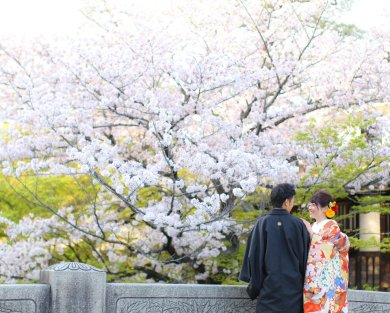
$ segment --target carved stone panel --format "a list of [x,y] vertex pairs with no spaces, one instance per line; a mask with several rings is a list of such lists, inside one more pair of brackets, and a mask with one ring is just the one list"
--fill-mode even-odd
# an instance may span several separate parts
[[350,313],[390,313],[390,293],[384,292],[375,292],[356,290],[350,290],[348,294],[349,310]]
[[9,284],[0,285],[0,313],[49,313],[49,309],[50,287],[46,285],[39,284],[15,285]]
[[119,298],[116,304],[115,313],[246,313],[255,312],[256,302],[248,299],[232,299],[210,298],[161,298]]
[[352,313],[390,313],[390,303],[378,303],[350,302],[349,305],[349,312]]
[[36,311],[37,306],[35,302],[35,301],[28,299],[30,300],[22,300],[17,299],[13,300],[0,300],[0,313],[37,313],[37,309]]

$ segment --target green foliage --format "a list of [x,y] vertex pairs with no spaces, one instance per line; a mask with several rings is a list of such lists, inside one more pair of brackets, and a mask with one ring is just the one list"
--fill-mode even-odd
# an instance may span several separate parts
[[[54,176],[55,175],[41,176],[25,176],[17,179],[0,175],[0,205],[1,215],[14,221],[19,221],[22,217],[31,213],[40,217],[46,217],[50,216],[50,212],[39,203],[39,198],[46,204],[56,209],[69,206],[79,207],[83,207],[90,201],[94,194],[94,188],[90,181],[90,178],[86,177]],[[30,193],[35,192],[35,197]]]
[[211,281],[222,284],[230,285],[232,284],[237,285],[244,284],[239,282],[238,281],[238,272],[241,267],[241,263],[243,259],[245,252],[246,245],[241,243],[238,247],[232,247],[232,245],[229,241],[224,243],[231,249],[228,248],[227,252],[221,254],[217,257],[212,260],[217,263],[218,273],[211,275]]
[[120,211],[118,217],[121,220],[129,220],[132,215],[134,214],[132,210],[129,208],[127,207],[121,210]]
[[[388,162],[390,158],[375,154],[376,149],[372,149],[373,144],[377,148],[381,143],[368,136],[366,130],[373,126],[375,119],[366,117],[361,113],[357,113],[347,116],[342,116],[338,119],[324,120],[317,124],[313,118],[305,131],[296,133],[296,139],[298,143],[313,153],[314,160],[308,168],[306,164],[300,164],[303,170],[303,174],[297,192],[296,202],[301,205],[298,209],[297,216],[309,219],[305,205],[316,190],[327,189],[335,199],[342,199],[348,197],[354,202],[350,212],[343,216],[338,216],[335,220],[342,220],[357,214],[376,212],[383,214],[390,214],[390,196],[383,194],[370,195],[368,191],[361,195],[351,196],[346,186],[357,178],[368,172],[374,173],[380,170],[381,162]],[[390,241],[387,237],[379,243],[374,237],[367,240],[358,239],[359,229],[349,230],[351,247],[357,249],[379,247],[382,252],[390,251]],[[327,151],[318,158],[314,158],[318,150]],[[307,184],[308,179],[315,178],[314,184]],[[336,162],[337,158],[344,162]],[[370,153],[366,153],[369,148]]]
[[380,246],[381,252],[385,253],[389,253],[390,251],[390,237],[385,237],[387,238],[383,238],[379,245]]
[[89,245],[85,242],[81,241],[76,243],[70,244],[66,247],[64,248],[63,253],[62,255],[61,255],[54,251],[53,256],[54,258],[72,260],[76,260],[79,262],[87,263],[94,266],[98,267],[102,267],[101,266],[95,259],[93,255],[93,251]]
[[376,239],[375,237],[370,237],[369,239],[365,240],[364,240],[354,237],[350,236],[352,237],[349,237],[351,246],[351,248],[358,249],[363,249],[379,247],[380,245],[380,244]]
[[260,216],[259,211],[254,209],[249,210],[247,211],[243,211],[242,208],[238,207],[235,207],[232,211],[231,215],[236,221],[241,222],[246,222],[253,221]]
[[390,214],[390,196],[386,195],[368,195],[364,196],[359,196],[355,197],[356,199],[357,204],[353,206],[354,211],[357,213],[364,213],[377,212],[381,214]]
[[187,168],[182,168],[182,169],[178,171],[178,178],[185,180],[185,181],[192,180],[196,179],[196,176],[191,173]]
[[364,284],[363,286],[363,290],[370,291],[377,291],[379,290],[379,286],[372,286],[368,284]]
[[[299,144],[313,154],[313,159],[319,150],[326,152],[326,154],[314,160],[308,168],[306,164],[300,164],[304,170],[299,186],[297,198],[299,203],[307,203],[309,197],[317,190],[325,188],[336,198],[345,198],[348,194],[346,189],[346,185],[368,171],[373,172],[380,170],[380,164],[387,159],[375,153],[366,153],[365,149],[369,148],[371,144],[370,139],[363,130],[370,128],[376,120],[372,118],[366,118],[362,113],[359,113],[333,120],[326,120],[322,121],[320,126],[316,126],[316,121],[312,119],[306,131],[297,132],[295,139]],[[306,182],[309,178],[316,179],[314,184],[307,185]],[[337,162],[341,159],[343,163]]]
[[158,188],[154,186],[149,186],[151,187],[145,187],[140,189],[137,196],[137,206],[142,208],[143,207],[147,207],[148,203],[151,201],[161,201],[162,197],[162,196],[159,192]]
[[364,31],[353,24],[349,24],[340,23],[333,25],[333,29],[343,36],[351,36],[355,37],[360,38],[364,35]]
[[269,200],[269,190],[263,187],[258,187],[255,192],[246,196],[243,200],[238,200],[233,210],[232,209],[231,215],[234,219],[240,223],[252,223],[258,218],[263,215],[267,213],[270,205]]

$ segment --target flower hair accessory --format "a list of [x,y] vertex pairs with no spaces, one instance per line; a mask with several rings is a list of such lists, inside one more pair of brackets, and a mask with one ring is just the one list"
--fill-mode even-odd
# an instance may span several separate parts
[[330,218],[334,217],[336,213],[338,208],[336,202],[337,201],[332,201],[334,202],[329,202],[327,211],[325,213],[326,217]]

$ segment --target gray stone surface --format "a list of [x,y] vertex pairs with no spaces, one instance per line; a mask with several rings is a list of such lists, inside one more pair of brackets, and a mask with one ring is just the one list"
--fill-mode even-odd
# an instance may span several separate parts
[[[244,286],[189,285],[149,284],[107,284],[107,296],[106,313],[214,313],[255,313],[255,301],[252,302],[247,296]],[[390,313],[390,293],[360,291],[350,290],[348,295],[349,303],[349,312],[354,313]]]
[[41,282],[49,284],[51,288],[51,312],[56,313],[105,313],[106,278],[106,272],[85,264],[73,263],[63,263],[50,267],[46,270],[41,272]]
[[374,292],[355,290],[350,290],[348,295],[349,307],[349,313],[390,313],[390,293],[386,292]]
[[37,284],[32,284],[30,285],[0,285],[0,313],[49,313],[50,289],[49,285]]
[[239,286],[195,285],[190,285],[148,284],[107,284],[107,298],[106,313],[199,313],[248,313],[255,312],[255,302],[251,301],[246,294],[245,287]]

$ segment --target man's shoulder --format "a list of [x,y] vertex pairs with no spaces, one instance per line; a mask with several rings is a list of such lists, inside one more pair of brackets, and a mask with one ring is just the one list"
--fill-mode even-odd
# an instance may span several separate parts
[[290,222],[293,224],[303,226],[301,225],[305,226],[304,225],[303,221],[299,218],[291,214],[289,214],[289,216],[287,218],[289,221]]
[[291,219],[293,220],[301,223],[303,221],[301,219],[294,215],[290,214]]
[[266,219],[267,221],[268,215],[267,213],[267,215],[263,215],[257,218],[256,220],[256,224],[260,224],[264,222]]
[[294,224],[301,225],[306,227],[302,220],[298,217],[294,216],[296,215],[291,215],[291,220],[292,220]]
[[269,217],[268,213],[267,215],[264,215],[257,218],[255,224],[254,223],[254,228],[261,227],[265,224],[268,219],[268,215]]
[[295,224],[303,224],[302,220],[299,218],[291,214],[275,215],[271,214],[267,214],[257,218],[256,223],[257,224],[261,224],[270,220],[276,219],[280,219],[281,218]]

